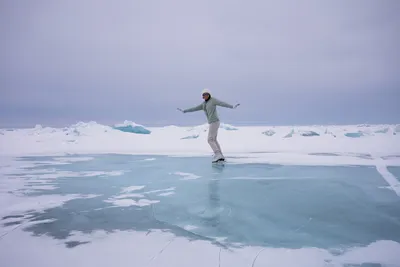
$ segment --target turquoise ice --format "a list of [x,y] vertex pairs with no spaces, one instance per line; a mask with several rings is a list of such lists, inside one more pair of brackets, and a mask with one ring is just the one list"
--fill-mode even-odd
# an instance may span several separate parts
[[[94,195],[90,198],[77,198],[66,202],[62,205],[46,209],[42,212],[28,211],[21,213],[11,213],[0,219],[4,227],[21,224],[31,221],[51,220],[24,227],[24,231],[32,232],[35,236],[46,235],[62,241],[75,231],[90,233],[97,230],[111,232],[115,230],[131,230],[147,232],[157,228],[193,240],[208,240],[221,247],[260,246],[292,248],[314,247],[337,251],[355,246],[365,246],[375,241],[384,240],[400,241],[400,199],[390,188],[374,166],[307,166],[256,164],[227,164],[223,166],[212,166],[208,157],[185,157],[108,155],[86,155],[89,159],[61,165],[53,165],[54,157],[21,157],[20,162],[42,163],[9,176],[27,178],[26,183],[33,188],[23,193],[29,196],[79,194]],[[65,241],[65,246],[71,248],[88,243]],[[389,167],[390,171],[399,176],[399,167]],[[46,187],[35,189],[36,180],[41,180],[40,185]],[[50,173],[56,177],[51,179],[42,178]],[[36,178],[32,178],[30,172],[34,172]]]

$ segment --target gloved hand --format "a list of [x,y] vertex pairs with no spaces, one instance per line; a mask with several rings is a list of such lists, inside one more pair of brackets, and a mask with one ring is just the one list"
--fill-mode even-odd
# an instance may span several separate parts
[[181,108],[177,108],[177,110],[181,111],[183,114],[184,112]]
[[233,108],[235,109],[241,104],[237,103],[236,106],[235,104]]

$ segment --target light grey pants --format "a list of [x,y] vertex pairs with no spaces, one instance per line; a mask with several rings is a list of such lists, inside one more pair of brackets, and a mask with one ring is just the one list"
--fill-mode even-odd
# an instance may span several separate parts
[[218,130],[220,126],[220,122],[218,121],[209,124],[208,141],[209,144],[213,151],[216,157],[217,156],[223,156],[222,151],[219,144],[217,140]]

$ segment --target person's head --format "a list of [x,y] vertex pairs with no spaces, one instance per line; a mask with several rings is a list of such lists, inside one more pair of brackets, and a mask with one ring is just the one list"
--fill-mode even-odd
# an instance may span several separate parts
[[211,96],[211,91],[210,93],[209,88],[208,90],[207,88],[202,91],[202,96],[204,100],[208,100]]

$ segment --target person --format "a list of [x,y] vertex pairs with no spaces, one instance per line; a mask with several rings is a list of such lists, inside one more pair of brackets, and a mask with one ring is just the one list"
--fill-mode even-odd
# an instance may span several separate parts
[[210,146],[214,153],[213,162],[222,161],[226,160],[223,154],[219,143],[217,139],[218,131],[220,124],[220,120],[217,111],[216,106],[219,106],[227,108],[235,109],[241,104],[232,105],[224,102],[216,98],[211,96],[211,91],[205,88],[202,92],[202,96],[205,101],[194,107],[182,110],[183,109],[178,108],[178,110],[184,113],[193,112],[203,110],[205,113],[209,126],[208,138],[208,142]]

